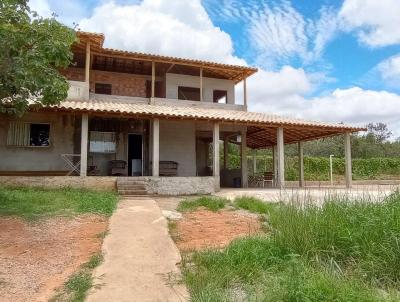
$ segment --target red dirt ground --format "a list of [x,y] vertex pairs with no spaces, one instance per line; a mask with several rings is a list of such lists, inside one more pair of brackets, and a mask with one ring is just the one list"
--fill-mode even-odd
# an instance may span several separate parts
[[107,230],[107,219],[96,215],[83,215],[74,218],[58,217],[43,219],[36,222],[28,222],[18,218],[0,218],[0,301],[48,301],[55,293],[55,289],[63,285],[70,275],[76,271],[80,265],[88,261],[93,254],[101,250],[102,237],[98,235]]
[[206,210],[199,210],[183,214],[183,218],[176,223],[176,228],[173,232],[173,236],[180,251],[191,251],[209,248],[220,248],[225,246],[230,243],[233,239],[244,236],[262,232],[261,227],[261,223],[256,215],[231,211],[225,211],[213,212]]

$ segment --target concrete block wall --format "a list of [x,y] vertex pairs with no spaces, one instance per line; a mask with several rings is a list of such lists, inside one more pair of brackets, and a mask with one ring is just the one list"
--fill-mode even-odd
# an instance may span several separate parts
[[160,161],[173,161],[178,162],[178,176],[196,176],[196,145],[195,124],[190,121],[178,121],[160,120],[160,148],[159,146]]
[[6,116],[0,118],[0,171],[65,171],[70,170],[61,157],[61,154],[72,154],[74,150],[73,147],[74,125],[80,117],[75,118],[74,115],[54,113],[45,113],[34,112],[27,113],[18,121],[34,123],[50,123],[50,146],[46,147],[15,147],[6,145],[8,128],[12,119]]

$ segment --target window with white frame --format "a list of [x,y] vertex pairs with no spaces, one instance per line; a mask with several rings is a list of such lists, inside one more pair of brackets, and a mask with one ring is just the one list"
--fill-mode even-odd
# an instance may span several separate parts
[[89,148],[91,153],[115,153],[116,151],[116,136],[115,132],[109,132],[91,131],[90,134],[90,146]]
[[9,125],[7,136],[7,146],[26,147],[48,147],[50,144],[50,124],[46,123],[33,123],[16,121],[12,121]]

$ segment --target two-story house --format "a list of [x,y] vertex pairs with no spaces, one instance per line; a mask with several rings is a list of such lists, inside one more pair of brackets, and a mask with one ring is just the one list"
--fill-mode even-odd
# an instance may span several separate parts
[[[307,121],[247,111],[247,98],[246,79],[256,72],[255,68],[124,51],[103,47],[104,35],[94,33],[78,32],[79,42],[73,45],[74,63],[65,70],[59,71],[69,80],[70,86],[67,100],[56,106],[32,110],[19,119],[2,115],[0,122],[0,174],[3,182],[22,180],[41,183],[49,182],[58,185],[114,186],[119,178],[122,189],[130,190],[142,183],[147,191],[156,194],[210,193],[222,186],[248,185],[247,148],[272,148],[274,156],[273,184],[284,188],[284,144],[298,143],[300,155],[300,185],[304,185],[302,147],[304,141],[341,134],[345,135],[347,186],[351,186],[351,166],[350,133],[363,129],[339,124],[331,124]],[[229,171],[227,146],[231,143],[239,145],[241,152],[241,169]],[[243,100],[236,100],[235,85],[243,85]],[[224,147],[224,156],[220,156],[220,145]]]

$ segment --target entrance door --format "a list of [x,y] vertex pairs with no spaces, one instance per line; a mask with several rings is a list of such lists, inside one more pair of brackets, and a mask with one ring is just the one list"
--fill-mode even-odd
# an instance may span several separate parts
[[141,134],[128,134],[128,175],[131,176],[143,176],[143,138]]

